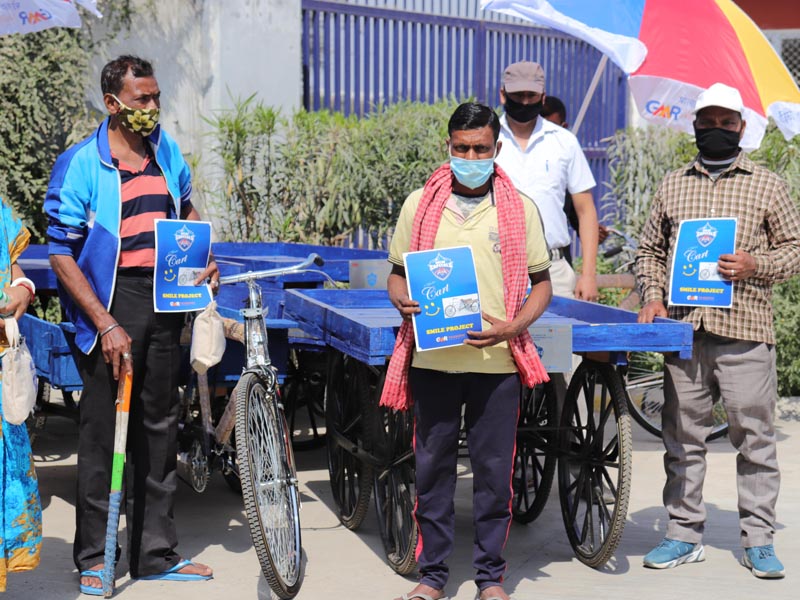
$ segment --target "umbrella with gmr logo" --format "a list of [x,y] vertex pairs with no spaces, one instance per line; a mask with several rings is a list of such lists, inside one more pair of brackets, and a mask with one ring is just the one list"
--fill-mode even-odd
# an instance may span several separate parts
[[[746,149],[756,149],[760,144],[767,126],[767,118],[771,116],[787,140],[800,133],[800,92],[789,71],[756,24],[731,0],[495,0],[482,0],[482,7],[536,22],[570,34],[598,48],[605,55],[597,69],[600,73],[609,58],[627,74],[637,111],[645,120],[692,133],[693,109],[699,93],[717,81],[736,88],[741,92],[745,107],[743,117],[748,124],[741,146]],[[583,114],[594,91],[593,86],[588,92],[582,108]]]

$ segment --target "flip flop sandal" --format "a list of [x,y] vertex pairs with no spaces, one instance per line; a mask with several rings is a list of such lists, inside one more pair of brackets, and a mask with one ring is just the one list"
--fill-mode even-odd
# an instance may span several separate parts
[[[84,584],[80,584],[80,590],[82,594],[94,596],[103,596],[103,587],[95,587]],[[80,577],[94,577],[100,580],[102,585],[103,572],[99,570],[85,570],[80,573]]]
[[137,578],[143,580],[155,580],[178,581],[203,581],[213,579],[213,574],[209,575],[204,575],[193,573],[180,573],[179,571],[184,567],[195,564],[190,560],[182,560],[171,568],[161,573],[144,576]]

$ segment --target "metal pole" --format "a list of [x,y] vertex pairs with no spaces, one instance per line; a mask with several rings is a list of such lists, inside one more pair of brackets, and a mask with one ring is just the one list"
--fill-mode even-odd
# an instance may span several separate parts
[[598,86],[609,59],[607,55],[603,55],[596,69],[593,77],[577,116],[572,127],[572,133],[577,134],[588,109],[589,105]]

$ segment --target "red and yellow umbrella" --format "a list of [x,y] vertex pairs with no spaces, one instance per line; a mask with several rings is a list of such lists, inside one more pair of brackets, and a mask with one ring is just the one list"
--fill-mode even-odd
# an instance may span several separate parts
[[627,73],[637,110],[647,120],[692,132],[693,110],[698,94],[715,82],[720,82],[737,88],[743,97],[748,125],[742,144],[745,148],[757,148],[764,134],[768,117],[772,117],[787,139],[800,134],[800,90],[786,67],[756,24],[731,0],[536,0],[484,0],[483,7],[530,20],[567,32],[597,47]]

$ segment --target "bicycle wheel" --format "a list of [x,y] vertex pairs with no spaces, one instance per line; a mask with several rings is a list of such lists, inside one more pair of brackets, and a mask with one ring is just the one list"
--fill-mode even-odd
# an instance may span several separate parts
[[558,468],[561,509],[569,541],[580,561],[594,568],[602,566],[610,559],[621,538],[624,528],[630,494],[632,449],[631,426],[621,379],[618,373],[611,365],[584,360],[574,373],[567,391],[558,434],[560,454]]
[[[648,352],[631,352],[628,357],[628,366],[623,369],[627,401],[632,416],[646,431],[661,438],[661,414],[664,402],[664,357],[662,353]],[[718,398],[712,407],[712,413],[714,417],[714,425],[706,441],[711,441],[727,434],[728,427],[727,416],[722,403]]]
[[548,383],[531,389],[525,389],[521,400],[512,483],[514,495],[512,505],[512,516],[517,523],[529,523],[536,519],[545,507],[554,477],[557,463],[557,453],[555,445],[557,426],[557,400],[554,387]]
[[367,366],[348,356],[332,351],[328,371],[328,383],[326,387],[326,431],[329,479],[340,522],[348,529],[355,530],[361,525],[368,511],[372,484],[373,468],[353,454],[353,450],[363,446],[365,433],[377,408],[377,403],[372,412],[362,410],[370,397],[370,376]]
[[277,403],[277,383],[272,372],[267,373],[265,378],[253,372],[245,372],[236,387],[236,434],[237,458],[246,513],[255,549],[265,577],[272,591],[282,599],[293,598],[299,590],[302,580],[302,554],[297,481],[289,434],[283,414]]
[[415,462],[413,448],[413,411],[394,411],[383,408],[377,409],[385,375],[384,370],[375,389],[372,406],[379,411],[379,416],[370,436],[370,446],[384,465],[375,475],[374,484],[376,513],[382,542],[389,564],[393,570],[402,575],[408,575],[416,569],[416,551],[418,532],[413,512],[416,500],[415,483]]

